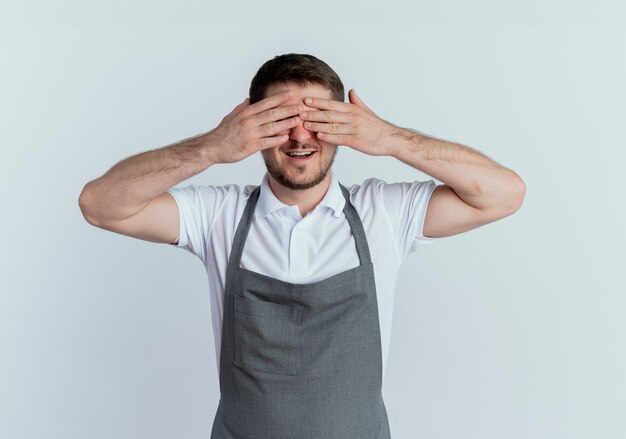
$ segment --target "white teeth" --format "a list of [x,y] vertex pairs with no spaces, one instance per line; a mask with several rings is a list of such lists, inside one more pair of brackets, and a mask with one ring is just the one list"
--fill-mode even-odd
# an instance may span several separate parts
[[287,154],[291,156],[307,156],[312,154],[314,152],[288,152]]

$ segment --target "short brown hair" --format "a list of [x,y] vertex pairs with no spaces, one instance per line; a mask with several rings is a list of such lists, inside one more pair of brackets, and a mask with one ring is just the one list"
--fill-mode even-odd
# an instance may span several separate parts
[[251,82],[249,94],[251,104],[264,99],[267,87],[273,84],[291,82],[303,87],[311,85],[319,85],[329,90],[333,100],[345,101],[345,93],[343,84],[336,72],[327,64],[313,55],[290,53],[276,56],[272,59],[265,62],[256,73]]

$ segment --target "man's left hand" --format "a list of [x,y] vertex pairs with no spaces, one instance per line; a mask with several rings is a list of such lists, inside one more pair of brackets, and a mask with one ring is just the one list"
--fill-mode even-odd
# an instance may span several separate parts
[[399,142],[399,136],[402,129],[378,117],[357,95],[353,88],[348,93],[350,103],[313,97],[310,103],[305,99],[304,104],[323,111],[308,111],[298,115],[304,122],[304,128],[316,132],[320,140],[333,144],[350,146],[354,149],[367,154],[377,156],[392,155]]

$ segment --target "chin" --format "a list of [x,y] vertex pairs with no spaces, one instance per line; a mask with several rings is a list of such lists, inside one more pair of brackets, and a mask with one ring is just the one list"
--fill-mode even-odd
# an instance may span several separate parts
[[294,190],[304,190],[309,189],[318,185],[324,180],[327,174],[321,172],[313,176],[313,177],[297,179],[295,180],[290,178],[281,171],[275,172],[272,170],[268,169],[268,173],[282,186]]
[[277,164],[276,160],[272,159],[271,155],[267,154],[265,150],[261,151],[263,159],[265,163],[268,174],[282,186],[294,190],[305,190],[316,186],[323,182],[331,170],[331,167],[334,162],[337,151],[336,147],[330,161],[325,169],[318,169],[313,171],[313,175],[308,174],[307,176],[298,175],[295,179],[291,178],[284,170],[285,168]]

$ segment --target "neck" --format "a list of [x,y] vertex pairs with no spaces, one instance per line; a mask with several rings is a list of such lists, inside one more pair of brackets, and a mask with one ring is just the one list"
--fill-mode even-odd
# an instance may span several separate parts
[[330,185],[331,173],[329,172],[321,183],[315,186],[304,190],[294,190],[281,185],[268,173],[268,183],[274,195],[282,202],[287,205],[298,205],[300,215],[303,217],[315,208],[324,197]]

